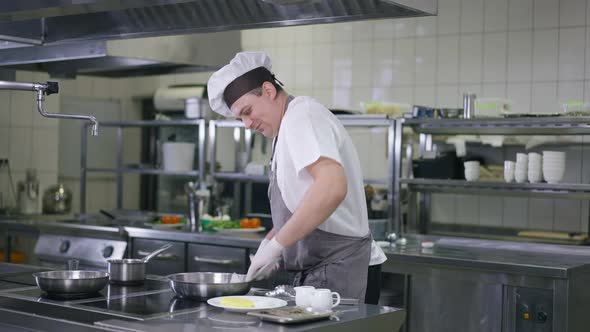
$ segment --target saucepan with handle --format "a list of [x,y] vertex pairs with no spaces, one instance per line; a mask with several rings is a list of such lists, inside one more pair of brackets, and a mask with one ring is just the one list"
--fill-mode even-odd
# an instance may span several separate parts
[[171,247],[172,247],[172,244],[165,244],[165,245],[141,259],[114,259],[108,260],[108,267],[109,279],[111,283],[123,284],[127,285],[140,284],[145,281],[146,271],[146,265],[150,260]]

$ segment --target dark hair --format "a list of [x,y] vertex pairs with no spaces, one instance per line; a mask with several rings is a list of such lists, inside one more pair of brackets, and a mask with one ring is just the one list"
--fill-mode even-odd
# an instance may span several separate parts
[[238,99],[245,94],[249,93],[257,88],[261,87],[264,82],[271,82],[279,92],[283,89],[278,85],[281,84],[267,68],[263,67],[258,67],[253,69],[237,78],[227,85],[223,93],[223,98],[227,106],[230,107]]
[[[248,92],[248,94],[252,94],[255,95],[259,97],[261,96],[263,91],[261,86],[256,88],[255,88]],[[283,90],[282,86],[281,86],[275,82],[271,82],[277,91],[278,92],[283,91]]]

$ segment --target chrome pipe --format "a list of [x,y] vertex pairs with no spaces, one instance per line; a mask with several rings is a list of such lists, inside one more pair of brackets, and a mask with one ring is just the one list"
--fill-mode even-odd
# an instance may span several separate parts
[[98,122],[94,116],[90,115],[77,115],[69,114],[49,113],[44,110],[43,103],[45,94],[52,94],[58,92],[58,83],[56,82],[39,83],[27,82],[0,81],[0,90],[10,90],[31,91],[35,91],[37,94],[37,111],[43,116],[48,118],[69,119],[87,120],[93,123],[91,131],[92,136],[98,136]]
[[0,90],[11,90],[34,91],[44,91],[46,90],[48,85],[43,83],[16,82],[10,81],[0,81]]
[[43,116],[48,118],[69,119],[87,120],[93,123],[91,131],[92,136],[98,136],[98,127],[99,125],[97,120],[94,116],[90,115],[78,115],[70,114],[50,113],[46,112],[43,107],[44,95],[45,90],[41,89],[37,91],[37,108],[39,113]]

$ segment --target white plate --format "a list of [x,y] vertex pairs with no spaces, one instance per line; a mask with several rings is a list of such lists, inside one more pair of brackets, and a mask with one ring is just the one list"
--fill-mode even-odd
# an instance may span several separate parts
[[[273,309],[283,307],[287,305],[287,302],[283,300],[275,298],[260,296],[224,296],[222,297],[217,297],[207,300],[207,304],[217,307],[222,308],[229,311],[240,312],[247,312],[251,311]],[[236,298],[242,298],[247,299],[253,302],[255,308],[249,308],[226,306],[221,304],[221,299],[229,297]]]
[[253,233],[265,231],[267,229],[264,227],[260,227],[256,228],[212,228],[215,230],[219,232],[223,232],[242,233]]

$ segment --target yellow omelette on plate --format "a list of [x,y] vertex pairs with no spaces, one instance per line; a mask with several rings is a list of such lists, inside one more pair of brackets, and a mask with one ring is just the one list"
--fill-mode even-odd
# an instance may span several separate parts
[[220,304],[224,306],[230,307],[249,308],[253,308],[255,307],[254,302],[246,298],[234,297],[222,297],[224,298],[220,298]]

